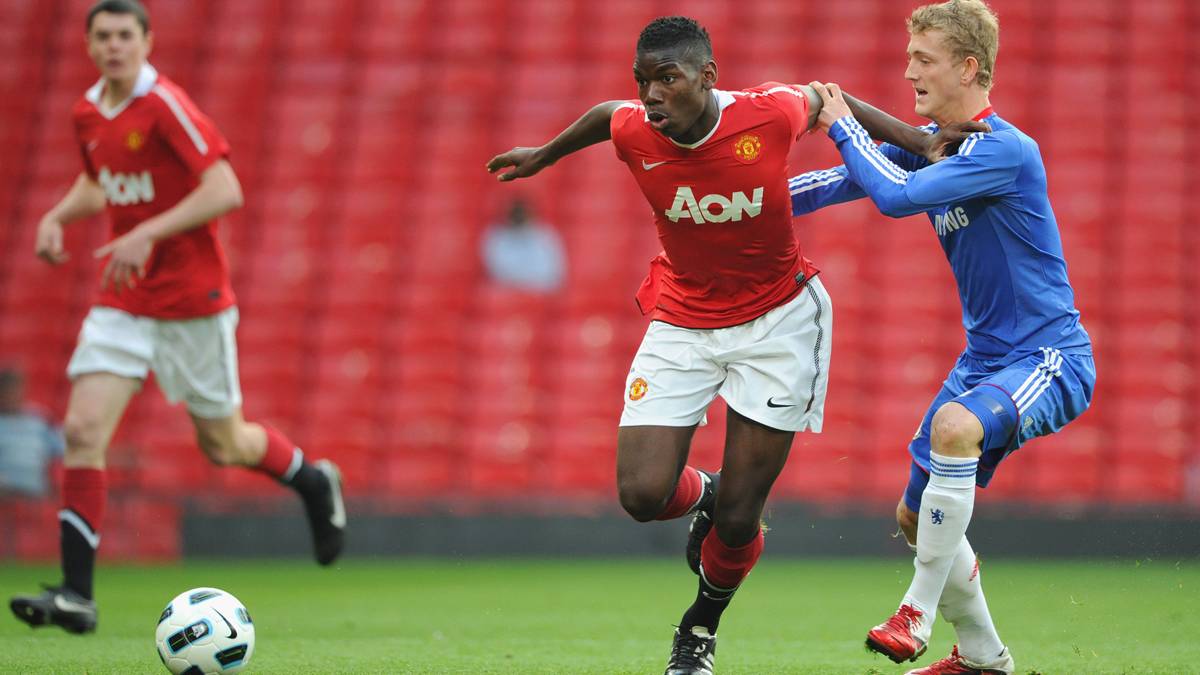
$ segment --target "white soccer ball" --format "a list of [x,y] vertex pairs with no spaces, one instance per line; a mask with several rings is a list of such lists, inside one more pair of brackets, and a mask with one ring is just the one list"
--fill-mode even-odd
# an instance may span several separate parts
[[255,629],[249,614],[243,604],[234,596],[219,589],[202,587],[185,591],[171,600],[161,614],[156,631],[156,649],[166,668],[176,675],[210,675],[239,673],[249,662],[253,653],[255,642]]

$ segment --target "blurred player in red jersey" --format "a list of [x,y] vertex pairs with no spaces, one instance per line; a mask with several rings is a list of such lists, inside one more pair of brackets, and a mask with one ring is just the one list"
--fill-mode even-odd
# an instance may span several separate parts
[[[687,549],[689,564],[700,578],[696,600],[679,621],[666,674],[704,675],[712,673],[716,631],[722,612],[759,557],[764,543],[760,520],[766,496],[786,461],[795,431],[821,431],[830,355],[832,307],[813,264],[803,257],[791,225],[787,156],[793,143],[813,126],[822,100],[811,87],[769,83],[741,91],[716,90],[717,70],[707,32],[690,18],[671,17],[654,20],[640,34],[633,69],[639,100],[601,102],[544,147],[518,147],[492,159],[486,167],[504,181],[531,176],[564,156],[610,138],[620,159],[627,164],[652,208],[663,249],[638,295],[639,306],[652,319],[628,375],[618,437],[617,479],[620,503],[632,517],[641,522],[694,516]],[[717,394],[728,403],[727,435],[721,473],[710,473],[686,465],[691,438]],[[947,139],[933,137],[870,109],[857,108],[868,128],[900,146],[930,157]]]
[[32,626],[53,624],[78,633],[95,630],[97,615],[93,594],[93,570],[106,500],[105,455],[108,444],[129,402],[151,370],[169,401],[186,400],[199,446],[214,464],[251,467],[268,474],[297,491],[304,502],[319,564],[330,564],[342,551],[345,516],[338,469],[329,461],[307,462],[300,450],[277,429],[243,420],[235,338],[238,313],[214,219],[242,205],[241,186],[227,158],[229,149],[225,139],[182,90],[146,62],[152,43],[147,14],[137,0],[104,0],[92,6],[87,18],[87,48],[102,77],[73,108],[73,120],[85,168],[68,193],[39,223],[35,253],[53,265],[64,262],[63,225],[108,211],[114,238],[95,253],[105,259],[98,299],[86,318],[67,372],[73,383],[64,424],[67,443],[60,524],[63,583],[38,595],[13,597],[10,605],[16,616]]

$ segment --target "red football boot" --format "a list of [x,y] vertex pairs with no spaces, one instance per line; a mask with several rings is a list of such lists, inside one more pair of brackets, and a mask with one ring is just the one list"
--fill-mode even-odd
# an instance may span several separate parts
[[926,667],[908,671],[907,675],[1012,675],[1015,665],[1006,647],[993,663],[986,664],[979,664],[968,661],[959,654],[957,645],[955,645],[950,655]]
[[904,603],[888,621],[873,628],[867,635],[866,644],[869,649],[886,656],[896,663],[915,660],[925,652],[932,627],[926,627],[923,613],[910,605]]

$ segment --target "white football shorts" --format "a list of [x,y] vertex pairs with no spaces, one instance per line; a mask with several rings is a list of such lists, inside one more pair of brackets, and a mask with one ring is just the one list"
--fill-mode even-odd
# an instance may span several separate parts
[[621,426],[693,426],[704,422],[706,409],[719,394],[735,412],[769,427],[787,431],[821,431],[831,351],[832,331],[832,302],[818,277],[812,277],[794,299],[749,322],[721,329],[689,329],[657,321],[651,322],[631,366],[626,383]]
[[185,401],[189,412],[198,418],[213,419],[228,417],[242,405],[235,334],[239,316],[237,308],[231,307],[214,315],[184,320],[168,320],[137,316],[111,307],[95,306],[89,312],[83,323],[76,348],[67,368],[67,375],[72,380],[83,374],[103,372],[144,380],[153,370],[159,387],[170,402]]

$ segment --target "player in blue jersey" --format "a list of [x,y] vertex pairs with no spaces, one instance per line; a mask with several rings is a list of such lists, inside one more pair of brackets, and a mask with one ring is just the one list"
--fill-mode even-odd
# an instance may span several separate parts
[[968,344],[930,406],[909,448],[913,460],[907,488],[897,508],[897,520],[916,554],[914,578],[895,616],[868,632],[867,646],[897,662],[915,659],[925,651],[937,611],[955,626],[960,641],[949,657],[909,674],[1013,673],[1013,660],[994,629],[980,585],[975,554],[964,535],[972,514],[976,486],[985,487],[1003,458],[1030,439],[1056,432],[1088,408],[1096,380],[1091,345],[1075,307],[1056,220],[1048,199],[1045,169],[1036,142],[993,112],[989,98],[998,43],[998,20],[982,0],[953,0],[916,9],[909,19],[908,65],[905,76],[916,90],[916,113],[932,120],[929,131],[968,119],[985,120],[993,131],[971,135],[953,156],[934,164],[893,146],[875,146],[851,112],[837,85],[816,85],[824,100],[819,122],[838,146],[846,165],[799,176],[790,181],[794,214],[869,195],[883,213],[896,218],[926,212],[953,270],[962,306]]

